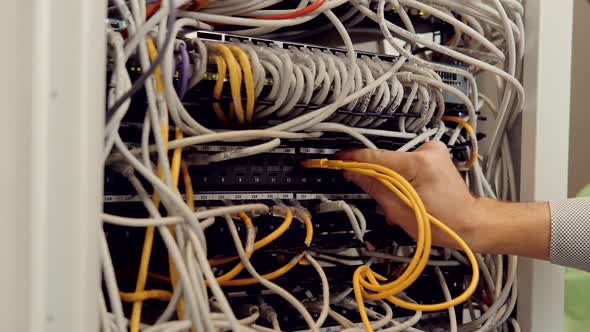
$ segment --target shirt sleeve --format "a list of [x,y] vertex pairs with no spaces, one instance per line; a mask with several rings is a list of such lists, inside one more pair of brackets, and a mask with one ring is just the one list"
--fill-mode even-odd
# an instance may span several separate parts
[[590,198],[578,198],[566,200],[550,202],[551,220],[550,258],[552,263],[564,266],[590,271]]

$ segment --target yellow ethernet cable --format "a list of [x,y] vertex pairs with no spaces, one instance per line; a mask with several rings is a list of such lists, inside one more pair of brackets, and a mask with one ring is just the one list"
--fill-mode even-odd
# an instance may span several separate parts
[[132,302],[150,300],[159,300],[168,301],[172,298],[172,293],[166,290],[161,290],[155,289],[153,290],[146,290],[139,292],[127,293],[129,292],[119,292],[119,295],[122,301],[127,302]]
[[[226,281],[231,280],[237,276],[244,268],[244,265],[240,262],[233,268],[222,276],[215,278],[221,284]],[[240,218],[245,224],[248,229],[253,229],[254,226],[251,220],[247,214],[243,212],[241,212],[238,214]],[[247,248],[246,253],[247,258],[249,259],[254,251]]]
[[472,127],[468,122],[461,118],[456,116],[443,116],[441,121],[449,121],[454,122],[463,127],[470,137],[472,144],[472,152],[470,160],[465,163],[464,167],[468,169],[472,167],[477,160],[478,156],[478,150],[477,137],[475,132]]
[[[414,211],[418,226],[418,240],[415,254],[410,263],[402,275],[391,283],[380,284],[388,279],[371,270],[368,266],[364,265],[356,269],[353,275],[353,286],[355,298],[366,331],[373,331],[364,304],[364,300],[380,300],[385,299],[396,305],[409,310],[432,311],[444,310],[457,305],[468,299],[476,289],[479,278],[479,268],[475,256],[467,244],[453,231],[437,219],[427,213],[420,198],[409,182],[391,169],[378,165],[366,163],[322,159],[303,161],[303,167],[339,170],[344,170],[376,178],[389,189]],[[466,290],[459,296],[449,301],[437,304],[419,304],[408,302],[394,297],[407,288],[420,276],[427,262],[431,244],[431,233],[430,224],[440,229],[452,238],[466,254],[472,268],[472,278]]]
[[230,49],[237,57],[240,64],[242,68],[245,88],[246,92],[246,120],[248,123],[252,122],[255,104],[255,95],[254,80],[253,75],[252,66],[248,57],[246,53],[239,47],[235,45],[231,45]]
[[[254,247],[254,252],[268,245],[274,241],[278,238],[288,230],[293,220],[293,212],[288,208],[284,220],[279,227],[265,237],[260,240],[255,242]],[[228,263],[235,260],[240,258],[237,256],[233,256],[231,257],[226,257],[217,259],[213,259],[209,260],[210,265],[214,266]]]
[[[147,227],[143,244],[139,270],[136,285],[135,293],[141,293],[145,288],[149,266],[149,262],[152,250],[155,228],[153,227]],[[138,332],[141,318],[142,304],[142,300],[140,299],[133,302],[132,310],[129,325],[131,332]],[[146,41],[149,56],[152,62],[158,56],[156,47],[152,40],[149,37]],[[156,84],[156,89],[158,93],[162,93],[164,90],[161,70],[158,67],[155,72]],[[163,143],[166,151],[168,147],[168,140],[169,130],[167,125],[162,125],[160,129],[163,139]],[[152,197],[152,200],[157,207],[160,202],[159,196],[156,191]],[[162,167],[160,163],[158,163],[157,172],[158,177],[162,179]]]
[[214,56],[213,58],[216,63],[217,69],[217,77],[215,85],[213,91],[213,97],[215,101],[213,103],[213,108],[218,119],[224,124],[228,126],[231,124],[229,120],[222,109],[220,103],[221,94],[223,89],[223,85],[227,74],[227,66],[225,60],[220,56]]
[[311,219],[312,218],[308,215],[307,214],[304,218],[304,222],[306,230],[306,235],[304,241],[305,245],[309,247],[311,244],[313,240],[313,234],[314,236],[313,229],[313,225]]
[[[303,253],[290,260],[287,264],[280,268],[272,272],[260,276],[264,279],[268,280],[272,280],[282,276],[286,274],[296,266],[303,256]],[[230,280],[223,282],[218,283],[223,286],[244,286],[256,284],[260,283],[256,278],[250,277],[252,278],[236,279]]]
[[[260,277],[267,280],[271,280],[275,279],[284,275],[294,268],[303,258],[306,252],[304,251],[303,253],[296,256],[288,263],[280,268],[272,272],[265,274]],[[243,286],[255,284],[259,283],[259,280],[253,277],[249,278],[235,279],[219,282],[220,286]],[[313,240],[313,227],[310,216],[305,217],[306,235],[304,241],[308,247]]]
[[[159,65],[155,70],[154,73],[155,80],[156,82],[155,86],[156,90],[159,94],[163,93],[164,89],[164,85],[163,80],[161,68]],[[151,38],[147,38],[146,40],[147,50],[151,61],[153,61],[157,58],[157,54],[158,52],[154,43],[152,39]]]
[[245,117],[241,98],[241,94],[242,72],[240,65],[237,61],[228,47],[222,44],[216,44],[215,46],[216,50],[220,52],[226,63],[229,70],[229,77],[232,97],[234,105],[234,111],[237,118],[239,124],[243,125],[245,121]]
[[[182,148],[174,149],[171,162],[171,172],[173,183],[174,188],[177,189],[178,187],[180,173],[181,169],[182,159]],[[178,273],[174,264],[173,260],[171,256],[169,256],[169,270],[171,282],[173,289],[176,289],[178,282]],[[179,319],[183,319],[184,307],[184,303],[182,298],[178,301],[177,310],[177,314]],[[175,135],[175,139],[179,140],[183,138],[183,134],[180,128],[176,128]],[[169,224],[168,228],[174,237],[175,231],[174,226],[170,225]],[[194,206],[194,200],[193,203]]]

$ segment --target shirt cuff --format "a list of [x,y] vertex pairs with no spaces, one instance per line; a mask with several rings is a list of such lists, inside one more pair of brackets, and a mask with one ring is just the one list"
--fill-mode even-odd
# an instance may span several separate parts
[[579,198],[560,201],[550,202],[551,224],[550,259],[552,263],[564,266],[590,271],[590,198]]

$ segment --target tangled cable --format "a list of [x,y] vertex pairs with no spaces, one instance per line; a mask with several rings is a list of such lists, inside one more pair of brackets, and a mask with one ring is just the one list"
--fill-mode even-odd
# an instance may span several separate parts
[[[283,312],[264,301],[252,304],[246,315],[231,305],[227,289],[257,284],[277,294],[300,314],[310,330],[318,331],[329,316],[348,330],[359,329],[336,308],[358,308],[365,330],[413,331],[423,312],[449,310],[450,331],[485,331],[519,325],[511,317],[517,299],[516,258],[473,254],[461,239],[427,212],[408,182],[390,170],[371,165],[334,161],[310,161],[305,166],[345,169],[378,178],[414,210],[419,232],[415,246],[408,250],[394,246],[377,252],[371,248],[369,215],[353,201],[322,196],[308,206],[313,213],[294,202],[236,201],[201,202],[195,198],[200,189],[191,181],[192,167],[266,154],[293,141],[314,142],[324,136],[348,137],[373,150],[390,141],[399,142],[398,151],[409,151],[429,140],[443,140],[452,150],[458,168],[477,196],[517,199],[516,184],[508,134],[523,108],[525,97],[519,78],[524,51],[523,6],[521,0],[333,0],[299,1],[296,7],[288,9],[275,0],[124,1],[114,0],[108,17],[122,22],[123,28],[107,28],[109,75],[103,157],[106,167],[122,175],[145,212],[145,216],[102,214],[105,224],[145,230],[134,290],[120,289],[121,279],[107,235],[100,234],[101,258],[105,294],[101,298],[101,322],[103,331],[209,331],[220,329],[263,331],[281,329]],[[365,249],[345,248],[335,252],[323,252],[314,246],[314,224],[333,211],[345,219],[350,235]],[[429,264],[443,270],[435,270],[446,302],[436,305],[418,305],[403,292],[415,282]],[[256,259],[282,241],[299,223],[305,231],[299,251],[291,251],[288,259],[268,268],[256,264]],[[322,290],[306,290],[307,300],[300,299],[279,284],[301,266],[315,270]],[[377,37],[396,52],[395,58],[356,53],[351,34],[358,32]],[[236,252],[222,257],[209,252],[206,231],[224,220]],[[163,240],[169,263],[164,288],[151,288],[150,279],[157,274],[149,269],[157,237]],[[452,300],[443,269],[469,264],[473,271],[460,296]],[[335,30],[345,49],[316,48],[294,43],[282,44],[271,39],[298,40]],[[331,295],[329,266],[356,266],[351,285]],[[439,41],[417,34],[414,24],[421,19],[433,20],[450,29]],[[430,228],[434,225],[450,235],[464,252],[431,248]],[[398,262],[407,268],[391,283],[370,267],[383,262]],[[217,152],[195,161],[193,147],[213,143],[240,144],[238,148]],[[148,322],[142,309],[146,301],[168,302],[158,317]],[[488,149],[480,149],[478,121],[486,118],[491,122]],[[490,73],[499,78],[495,90],[480,92],[476,80]],[[263,236],[258,235],[261,215],[280,220],[276,228]],[[464,302],[471,318],[468,324],[458,324],[452,307]],[[417,312],[403,323],[395,316],[389,303]],[[201,32],[215,35],[216,31],[228,32],[226,40],[207,39]],[[131,135],[126,127],[140,125],[141,134]],[[244,223],[246,237],[241,236],[235,223]],[[125,312],[122,302],[133,302],[131,311]],[[315,321],[310,312],[320,313]]]

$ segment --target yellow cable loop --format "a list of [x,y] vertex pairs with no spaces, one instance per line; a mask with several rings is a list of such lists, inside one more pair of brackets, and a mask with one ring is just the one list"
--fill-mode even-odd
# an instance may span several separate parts
[[[142,258],[136,286],[136,292],[131,294],[142,294],[147,278],[149,266],[149,260],[151,256],[155,227],[147,227],[142,252]],[[171,163],[171,173],[174,189],[178,188],[179,179],[182,159],[182,148],[178,148],[173,151]],[[137,321],[137,328],[139,328],[139,322],[141,318],[142,297],[138,296],[133,305],[130,325],[130,329],[135,328],[135,318]],[[178,282],[178,274],[173,261],[169,256],[169,262],[170,280],[174,290],[177,286]],[[161,129],[166,148],[168,144],[168,132],[169,130],[167,126],[162,126]],[[177,306],[177,313],[181,320],[184,310],[184,304],[181,298]],[[157,208],[161,202],[156,191],[153,196],[153,201]],[[181,130],[177,128],[175,134],[175,139],[182,139],[183,135]],[[158,171],[158,177],[162,177],[162,171],[159,164]],[[167,226],[173,235],[174,233],[174,226]],[[194,198],[193,205],[194,207]]]
[[119,295],[122,301],[127,302],[132,302],[150,300],[156,300],[169,301],[172,297],[172,293],[166,290],[146,290],[139,292],[119,292]]
[[[342,169],[346,169],[353,172],[377,178],[407,204],[412,207],[416,217],[418,229],[417,244],[416,251],[408,267],[398,279],[389,284],[377,287],[362,281],[363,286],[375,291],[393,289],[397,292],[402,291],[418,278],[426,265],[430,251],[431,244],[430,233],[430,225],[427,221],[427,214],[424,206],[415,191],[408,182],[396,173],[391,173],[392,179],[382,174],[377,173],[376,170],[380,170],[384,173],[393,171],[377,165],[364,164],[372,167],[356,168],[357,165],[364,165],[360,163],[349,163],[338,161],[321,160],[320,162],[327,162],[328,168]],[[395,186],[388,182],[389,178],[395,185]]]
[[[425,214],[427,221],[424,226],[424,241],[417,243],[416,253],[406,271],[396,281],[382,286],[378,281],[386,281],[387,279],[371,270],[368,266],[364,265],[356,269],[353,275],[353,289],[365,330],[373,332],[364,304],[365,299],[385,299],[396,305],[409,310],[432,311],[444,310],[462,303],[470,297],[476,289],[479,278],[479,270],[477,262],[473,253],[467,244],[453,231],[437,219],[430,215],[421,211],[424,207],[422,201],[409,183],[398,174],[390,169],[382,166],[371,164],[354,162],[332,161],[324,160],[308,160],[303,163],[303,167],[331,169],[342,169],[376,178],[399,197],[402,201],[413,209],[416,216],[419,228]],[[465,291],[459,296],[449,301],[437,304],[417,304],[401,300],[393,296],[415,281],[415,276],[420,275],[427,261],[430,248],[431,235],[430,224],[436,226],[453,239],[466,254],[472,268],[472,279]],[[425,253],[418,258],[418,263],[412,265],[418,255],[418,249]],[[372,290],[377,293],[370,293],[366,290]]]
[[[237,276],[244,268],[244,264],[240,262],[229,271],[225,274],[221,276],[216,278],[216,279],[220,284],[226,281],[231,280]],[[243,212],[241,212],[238,214],[240,218],[245,224],[248,229],[252,229],[254,226],[251,220],[248,215]],[[246,256],[249,260],[252,255],[253,250],[248,250],[248,247],[246,251]]]
[[215,85],[213,91],[213,97],[215,101],[213,103],[213,108],[218,119],[224,124],[228,126],[230,125],[230,121],[227,117],[222,109],[220,104],[220,100],[223,88],[224,83],[227,73],[227,66],[225,60],[220,56],[214,56],[213,58],[216,63],[217,69],[217,77]]
[[313,229],[313,225],[311,219],[312,218],[308,215],[307,214],[304,218],[304,222],[306,229],[306,235],[304,241],[305,245],[309,247],[311,244],[313,240],[313,234],[314,236]]
[[[363,286],[373,291],[389,291],[395,294],[404,290],[412,284],[421,274],[428,260],[431,246],[431,232],[427,214],[423,205],[415,193],[407,190],[409,183],[401,183],[394,179],[374,171],[362,169],[350,168],[350,171],[376,178],[399,197],[408,205],[412,208],[416,215],[419,235],[417,243],[417,248],[414,257],[402,275],[393,282],[385,285],[375,286],[361,280]],[[424,233],[424,241],[420,237],[420,232]],[[402,192],[397,191],[395,187],[400,187]],[[371,296],[366,297],[371,298]]]
[[477,160],[478,156],[478,150],[477,137],[475,132],[472,127],[468,122],[461,118],[456,116],[447,116],[442,116],[442,121],[450,121],[456,123],[465,129],[465,131],[469,134],[472,141],[472,152],[471,157],[469,161],[465,163],[464,167],[468,169],[472,167]]
[[[293,220],[293,213],[289,208],[286,213],[285,218],[281,225],[271,233],[266,236],[260,240],[255,242],[254,247],[254,252],[268,245],[284,234],[289,228]],[[235,260],[240,258],[237,256],[233,256],[231,257],[226,257],[217,259],[213,259],[209,260],[210,265],[214,266],[228,263]]]
[[254,112],[255,102],[255,93],[254,80],[253,75],[252,66],[248,57],[246,53],[239,47],[235,45],[231,45],[230,48],[232,52],[236,55],[240,64],[242,68],[245,88],[246,92],[246,119],[247,123],[252,123],[253,116]]
[[[144,239],[142,250],[138,275],[136,282],[136,286],[135,293],[141,293],[145,289],[153,243],[155,227],[147,227]],[[138,332],[141,318],[142,304],[142,300],[139,299],[133,302],[132,310],[129,325],[131,332]],[[156,90],[160,93],[164,92],[162,74],[159,66],[154,73],[156,80]],[[157,50],[152,40],[149,37],[146,41],[149,56],[151,61],[154,61],[157,57]],[[169,129],[167,125],[160,125],[160,131],[163,139],[163,143],[166,150],[168,149],[168,141]],[[154,192],[152,200],[156,207],[159,206],[160,200],[158,193]],[[163,176],[162,165],[158,162],[157,173],[158,177],[162,180]]]
[[[305,256],[306,251],[303,252],[295,257],[288,263],[282,267],[272,272],[265,274],[260,277],[267,280],[271,280],[275,279],[284,275],[294,268],[301,260]],[[230,280],[222,282],[219,282],[220,285],[225,286],[241,286],[252,285],[260,282],[255,278],[251,277],[252,278],[236,279]],[[309,217],[305,219],[310,221],[305,223],[306,229],[306,236],[304,241],[311,243],[313,239],[313,226]]]
[[241,93],[242,73],[241,68],[239,64],[228,47],[222,44],[216,44],[215,47],[221,54],[225,60],[229,70],[229,75],[231,91],[233,102],[235,107],[234,111],[240,125],[243,125],[245,121],[244,111],[241,99]]
[[[152,251],[155,227],[151,226],[146,228],[142,250],[138,275],[137,279],[135,293],[142,292],[145,288],[149,266],[149,262]],[[131,332],[138,332],[142,308],[142,300],[138,300],[133,303],[129,326]],[[160,128],[166,150],[168,146],[168,127],[163,125]],[[160,200],[158,193],[155,191],[152,197],[153,204],[157,207],[159,206]],[[158,177],[161,179],[163,178],[161,163],[158,163],[157,172]]]
[[[269,280],[269,281],[280,277],[284,275],[294,268],[298,263],[304,254],[299,254],[282,267],[272,272],[260,276],[264,279]],[[223,282],[218,283],[223,286],[244,286],[256,284],[260,283],[256,278],[250,277],[252,278],[236,279],[230,280]]]

